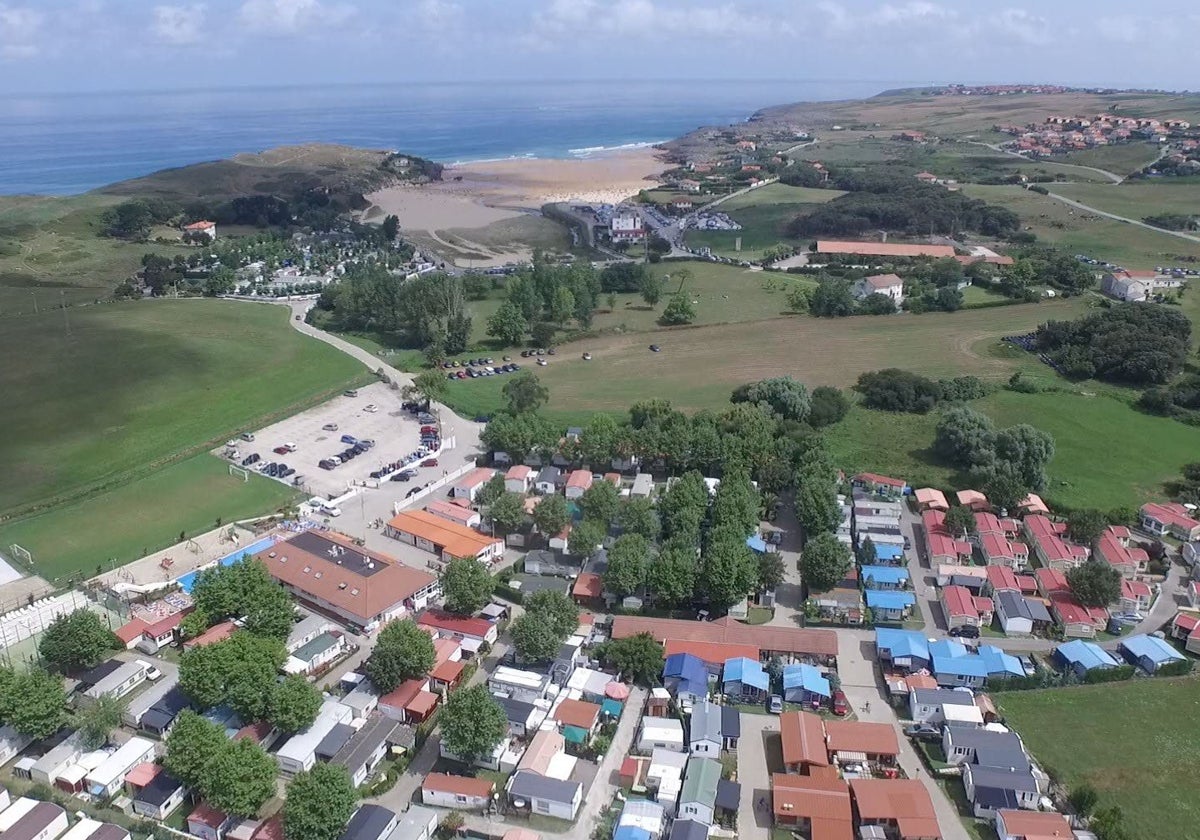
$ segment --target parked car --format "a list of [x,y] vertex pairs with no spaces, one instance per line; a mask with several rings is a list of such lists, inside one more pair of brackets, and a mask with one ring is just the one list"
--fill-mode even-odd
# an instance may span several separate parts
[[163,674],[155,665],[145,660],[138,659],[136,662],[143,667],[147,679],[153,682],[161,678]]
[[369,404],[363,408],[363,411],[369,413],[374,413],[378,411],[378,407],[374,404]]
[[649,350],[656,353],[660,352],[661,348],[658,344],[653,344],[649,346]]
[[412,497],[418,493],[424,488],[420,487],[414,487],[409,490],[406,494],[406,498]]
[[358,396],[358,392],[357,389],[349,389],[345,391],[344,390],[343,395],[347,397],[354,398]]
[[940,727],[932,724],[924,723],[926,724],[918,724],[906,727],[904,731],[907,736],[921,740],[925,740],[932,741],[941,739],[942,732]]
[[767,709],[770,714],[782,714],[783,710],[783,698],[779,695],[771,695],[768,701]]
[[971,639],[977,639],[981,636],[979,628],[971,625],[961,625],[950,629],[949,635],[956,637]]
[[423,460],[420,464],[421,467],[437,467],[439,463],[437,458],[430,458]]
[[327,423],[322,426],[322,430],[327,431],[337,431],[339,427],[337,423]]
[[249,466],[254,464],[261,460],[260,456],[256,453],[253,453],[243,458],[241,462],[242,466]]
[[849,713],[849,705],[845,694],[843,690],[839,689],[834,692],[832,700],[832,709],[835,715],[844,716]]
[[284,446],[277,446],[272,451],[276,454],[281,454],[279,455],[287,454],[289,450]]

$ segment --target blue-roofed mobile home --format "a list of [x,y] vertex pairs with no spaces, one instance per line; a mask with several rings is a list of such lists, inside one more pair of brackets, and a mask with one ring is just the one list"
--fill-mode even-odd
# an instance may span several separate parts
[[691,654],[681,653],[667,657],[664,667],[664,686],[682,703],[687,706],[706,698],[708,693],[708,674],[704,662],[699,658]]
[[897,590],[883,590],[867,589],[864,593],[867,606],[871,609],[875,621],[903,621],[917,603],[914,593]]
[[832,689],[829,681],[816,667],[800,663],[785,665],[783,672],[784,699],[789,702],[818,706],[832,698]]
[[910,578],[907,568],[898,566],[863,565],[859,571],[859,578],[867,589],[883,590],[902,589],[906,587]]
[[1155,636],[1145,635],[1137,635],[1126,638],[1119,643],[1119,649],[1127,660],[1141,668],[1148,673],[1154,673],[1161,667],[1170,663],[1182,660],[1186,658],[1167,642]]
[[759,702],[770,690],[770,679],[758,661],[743,657],[728,659],[724,665],[723,682],[723,692],[730,697],[740,697],[749,702]]
[[889,663],[892,669],[909,673],[929,668],[931,661],[929,642],[921,632],[887,628],[876,628],[876,643],[878,655],[881,661]]
[[1076,639],[1059,646],[1055,650],[1056,657],[1063,666],[1072,670],[1081,678],[1089,671],[1096,669],[1108,669],[1117,667],[1121,664],[1113,655],[1095,643],[1080,639]]

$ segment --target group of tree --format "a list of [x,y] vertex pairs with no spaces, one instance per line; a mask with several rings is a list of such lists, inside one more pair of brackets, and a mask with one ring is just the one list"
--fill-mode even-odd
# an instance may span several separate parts
[[38,643],[38,651],[43,661],[52,669],[65,674],[73,674],[97,666],[119,643],[111,630],[97,613],[82,607],[70,613],[58,616],[45,631]]
[[980,398],[989,393],[988,387],[976,377],[964,376],[941,380],[933,380],[907,370],[892,368],[860,374],[854,389],[859,392],[865,405],[870,408],[887,411],[925,414],[942,402],[964,402]]
[[238,562],[200,572],[192,593],[195,609],[183,620],[182,631],[185,637],[194,637],[215,624],[230,619],[239,619],[246,630],[254,635],[285,641],[296,621],[296,612],[290,596],[269,574],[261,561],[246,557]]
[[[474,557],[453,558],[441,574],[441,585],[444,596],[444,606],[448,611],[465,615],[472,615],[489,602],[494,582],[485,564]],[[499,475],[501,482],[503,484],[503,476]]]
[[1018,498],[1029,492],[1043,490],[1047,482],[1046,468],[1055,453],[1054,440],[1048,433],[1025,424],[997,430],[989,417],[965,405],[953,405],[943,413],[936,426],[934,449],[942,457],[955,466],[972,472],[977,481],[987,485],[1000,476],[1025,490]]
[[0,724],[10,726],[19,733],[38,739],[46,738],[58,731],[67,720],[66,697],[62,678],[39,668],[32,668],[19,673],[10,668],[0,667]]
[[418,626],[412,619],[403,619],[388,623],[380,632],[365,667],[366,672],[380,693],[389,693],[402,683],[428,673],[435,666],[435,650],[432,637]]
[[226,736],[225,729],[190,710],[185,710],[179,717],[167,739],[164,766],[198,796],[225,812],[242,817],[256,817],[261,808],[276,792],[275,782],[278,771],[275,761],[260,745],[250,739],[229,740]]
[[574,321],[581,329],[590,327],[602,288],[601,277],[588,262],[579,261],[563,265],[552,263],[541,252],[535,252],[530,268],[508,278],[504,301],[488,321],[487,333],[503,344],[511,346],[519,345],[529,339],[540,346],[551,345],[556,331]]
[[1067,572],[1067,581],[1072,593],[1081,604],[1090,607],[1106,607],[1116,602],[1120,595],[1122,577],[1119,571],[1100,558],[1094,557]]
[[518,655],[526,662],[548,662],[555,658],[562,644],[578,627],[579,610],[565,593],[553,591],[541,591],[524,598],[524,612],[513,621],[509,631]]
[[483,684],[456,689],[450,693],[439,715],[441,743],[452,754],[469,765],[478,757],[488,755],[504,738],[508,730],[507,714]]
[[318,761],[312,769],[299,773],[288,783],[282,814],[283,833],[286,840],[337,840],[355,811],[358,795],[346,768]]
[[1185,372],[1182,376],[1166,385],[1149,388],[1142,393],[1135,405],[1141,410],[1153,414],[1173,417],[1191,425],[1200,425],[1200,374]]
[[122,202],[105,212],[102,218],[103,231],[106,236],[129,240],[145,240],[149,235],[153,226],[166,223],[179,216],[183,210],[180,206],[159,198],[138,198]]
[[1072,378],[1094,378],[1142,387],[1165,384],[1182,371],[1191,349],[1191,323],[1183,313],[1170,308],[1148,303],[1131,303],[1100,309],[1072,321],[1050,321],[1039,327],[1034,338],[1036,348],[1048,357],[1059,371]]
[[809,592],[824,592],[834,587],[845,578],[851,567],[853,558],[849,546],[839,540],[834,533],[823,532],[807,540],[803,549],[800,562],[803,581]]
[[636,635],[604,642],[596,650],[596,657],[616,671],[622,678],[647,687],[652,687],[657,684],[663,667],[663,649],[661,643],[648,633],[641,633]]

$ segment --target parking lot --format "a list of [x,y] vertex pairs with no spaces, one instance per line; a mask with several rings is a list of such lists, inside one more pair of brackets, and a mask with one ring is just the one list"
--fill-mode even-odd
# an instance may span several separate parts
[[[357,397],[340,396],[324,404],[259,430],[252,431],[254,441],[237,440],[235,462],[239,464],[251,454],[258,454],[261,460],[247,469],[255,469],[271,462],[287,464],[295,473],[280,481],[294,483],[308,493],[326,498],[336,497],[355,484],[376,485],[370,474],[385,464],[403,460],[419,448],[420,424],[414,416],[403,410],[400,392],[380,383],[358,389]],[[349,447],[341,440],[344,434],[360,440],[374,440],[374,447],[330,471],[319,466],[319,461],[338,455]],[[285,445],[295,445],[294,451],[282,455],[272,450]]]

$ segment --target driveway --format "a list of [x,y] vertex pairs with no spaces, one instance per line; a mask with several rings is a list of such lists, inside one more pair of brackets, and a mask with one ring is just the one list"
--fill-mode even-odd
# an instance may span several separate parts
[[754,838],[765,840],[770,837],[772,824],[770,781],[771,769],[768,760],[768,740],[772,741],[772,749],[778,752],[779,718],[773,715],[742,713],[741,718],[741,735],[738,746],[738,780],[741,786],[741,796],[738,814],[737,835],[740,840],[750,840]]

